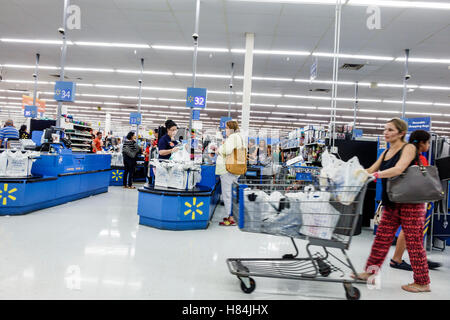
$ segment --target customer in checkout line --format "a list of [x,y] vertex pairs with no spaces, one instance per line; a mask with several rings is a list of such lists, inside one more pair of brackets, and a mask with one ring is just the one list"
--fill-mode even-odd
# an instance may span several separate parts
[[266,141],[264,139],[260,139],[257,151],[257,163],[261,165],[266,165],[271,162],[271,158],[269,158],[268,149]]
[[124,171],[123,184],[123,188],[134,189],[136,188],[132,186],[133,178],[137,162],[137,157],[140,151],[142,151],[136,140],[136,133],[132,131],[127,134],[126,138],[123,143],[123,151]]
[[4,142],[8,139],[9,140],[16,140],[20,139],[19,132],[14,126],[13,120],[9,119],[5,121],[4,127],[0,129],[0,147],[6,148],[6,143]]
[[[417,130],[412,132],[409,139],[409,143],[411,143],[415,145],[418,151],[421,163],[425,166],[429,166],[428,160],[421,154],[429,151],[431,135],[427,131],[421,130]],[[393,268],[411,271],[413,270],[410,264],[404,261],[402,257],[406,249],[406,244],[405,235],[403,229],[402,229],[399,235],[396,243],[396,247],[394,255],[390,262],[390,266]],[[439,268],[442,264],[428,260],[427,262],[429,269],[434,269]]]
[[167,120],[165,123],[165,127],[167,131],[166,135],[165,135],[159,139],[158,143],[159,155],[159,159],[167,160],[170,159],[172,153],[176,152],[180,149],[177,147],[178,143],[175,139],[178,129],[176,123],[172,120]]
[[257,148],[255,139],[251,138],[249,141],[248,148],[248,163],[251,165],[256,165],[258,160],[257,153]]
[[238,180],[239,176],[228,172],[226,168],[225,158],[229,155],[236,149],[241,149],[244,145],[244,141],[239,132],[239,127],[237,121],[228,121],[226,124],[226,139],[222,145],[219,148],[217,152],[216,169],[216,175],[219,175],[221,183],[222,193],[225,209],[225,216],[219,224],[223,226],[231,226],[236,224],[231,212],[232,196],[232,184]]
[[30,139],[30,135],[27,131],[27,127],[25,124],[21,126],[19,131],[19,135],[20,139]]
[[377,178],[382,178],[382,202],[384,206],[381,221],[378,227],[374,242],[372,246],[371,252],[366,264],[365,272],[352,276],[365,281],[370,279],[372,274],[378,273],[392,244],[396,232],[401,224],[405,235],[406,245],[409,255],[413,272],[414,283],[401,286],[403,290],[416,293],[426,292],[430,292],[430,283],[429,272],[425,250],[423,244],[423,235],[425,212],[425,204],[394,203],[389,200],[387,193],[387,179],[398,176],[404,172],[410,165],[414,164],[414,160],[418,151],[414,144],[406,144],[405,137],[408,127],[406,122],[398,118],[394,118],[385,124],[384,135],[385,141],[391,145],[366,172]]
[[103,149],[102,150],[103,145],[102,136],[102,132],[98,131],[100,132],[97,132],[96,137],[93,141],[92,145],[92,149],[93,153],[101,152]]

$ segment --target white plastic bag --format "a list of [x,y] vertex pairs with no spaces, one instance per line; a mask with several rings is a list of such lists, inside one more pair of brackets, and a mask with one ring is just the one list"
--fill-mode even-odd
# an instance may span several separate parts
[[169,174],[169,170],[166,164],[162,163],[161,164],[159,161],[155,161],[152,163],[155,168],[155,187],[160,187],[167,188],[168,186]]
[[7,150],[6,153],[7,153],[7,157],[6,176],[15,177],[22,177],[27,176],[28,172],[28,156],[20,151],[12,152],[11,150]]
[[190,161],[190,152],[187,151],[188,146],[189,145],[185,144],[181,146],[180,146],[177,152],[173,153],[170,158],[172,161],[181,163]]
[[340,217],[340,213],[329,203],[331,196],[330,192],[316,191],[315,192],[313,187],[307,188],[305,190],[304,200],[300,202],[300,210],[302,214],[302,225],[300,229],[300,233],[312,237],[330,240]]
[[335,194],[336,200],[345,205],[350,205],[356,197],[369,176],[366,170],[361,166],[357,157],[353,157],[347,163],[339,159],[325,151],[322,156],[322,168],[320,174],[320,185],[324,187],[328,186],[328,180],[330,180]]
[[169,177],[167,185],[171,188],[179,189],[183,190],[186,189],[187,180],[188,178],[188,171],[184,169],[182,165],[178,164],[171,166],[169,170]]
[[0,176],[5,176],[6,174],[7,161],[8,157],[7,156],[7,152],[3,152],[1,153],[0,154]]

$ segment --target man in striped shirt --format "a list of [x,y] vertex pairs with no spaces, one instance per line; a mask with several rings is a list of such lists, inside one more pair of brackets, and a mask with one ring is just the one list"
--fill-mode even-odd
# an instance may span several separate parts
[[12,120],[8,120],[5,122],[5,126],[1,129],[0,130],[0,147],[6,147],[5,139],[19,139],[19,133],[17,129],[15,128]]

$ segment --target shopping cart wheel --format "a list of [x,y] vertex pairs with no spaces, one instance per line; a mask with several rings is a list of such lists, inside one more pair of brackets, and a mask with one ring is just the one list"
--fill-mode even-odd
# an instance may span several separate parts
[[331,267],[325,262],[321,259],[318,259],[317,262],[319,269],[319,273],[324,277],[328,277],[330,275],[331,271]]
[[346,292],[346,296],[347,300],[359,300],[361,296],[360,292],[358,288],[354,287],[350,284],[348,284],[344,283],[344,287]]
[[[250,278],[245,278],[244,280],[240,278],[239,278],[241,282],[241,288],[243,292],[249,294],[253,292],[255,290],[256,284],[254,279],[249,277]],[[245,283],[246,281],[247,283],[247,284]],[[249,287],[247,285],[248,283]]]

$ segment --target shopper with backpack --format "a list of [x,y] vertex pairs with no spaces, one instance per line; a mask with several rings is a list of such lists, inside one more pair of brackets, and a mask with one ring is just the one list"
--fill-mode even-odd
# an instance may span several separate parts
[[126,139],[123,144],[123,156],[125,171],[124,169],[123,188],[134,189],[136,188],[132,186],[133,178],[137,162],[137,157],[141,149],[136,141],[136,134],[132,131],[127,134]]
[[223,144],[219,148],[217,152],[216,169],[216,175],[219,175],[221,183],[222,193],[225,209],[225,216],[219,224],[225,226],[230,226],[236,224],[233,218],[231,210],[232,198],[232,184],[237,181],[240,175],[245,174],[247,167],[246,163],[247,161],[247,156],[246,147],[244,143],[244,140],[239,133],[239,129],[237,121],[228,121],[226,124],[226,139]]

